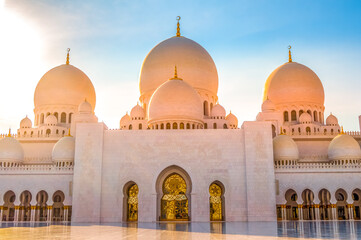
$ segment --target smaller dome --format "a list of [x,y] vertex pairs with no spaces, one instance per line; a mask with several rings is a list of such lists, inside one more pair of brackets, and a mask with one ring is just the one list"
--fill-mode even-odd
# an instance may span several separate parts
[[326,119],[326,125],[331,126],[337,126],[338,124],[338,120],[336,116],[335,116],[331,113]]
[[310,123],[312,122],[312,118],[310,114],[306,112],[304,112],[304,114],[303,112],[299,118],[299,122],[304,124],[305,123]]
[[20,128],[31,128],[32,126],[32,122],[27,116],[21,120],[20,124]]
[[71,136],[66,136],[64,137],[63,137],[54,145],[52,153],[52,158],[54,162],[69,162],[74,160],[75,148],[75,139]]
[[92,113],[92,109],[93,109],[90,103],[85,99],[78,107],[78,112],[81,113]]
[[279,135],[273,139],[274,160],[298,160],[299,158],[299,153],[297,144],[296,144],[292,138],[286,135]]
[[130,116],[129,116],[127,112],[121,119],[120,122],[120,128],[124,127],[124,126],[128,125],[131,120]]
[[56,125],[58,121],[56,117],[53,115],[52,114],[48,115],[45,119],[45,124],[48,125]]
[[24,157],[24,151],[22,146],[19,142],[19,141],[14,138],[10,136],[9,136],[0,140],[0,162],[12,162],[19,163],[23,161]]
[[211,116],[214,117],[220,117],[224,118],[226,116],[226,112],[224,108],[219,104],[218,103],[214,106],[213,107],[211,111]]
[[237,128],[238,126],[238,120],[236,116],[230,112],[226,117],[226,119],[228,123],[231,127]]
[[262,103],[262,108],[261,106],[262,112],[272,112],[276,110],[275,104],[271,101],[271,100],[267,99]]
[[145,112],[143,108],[138,104],[134,107],[133,107],[130,113],[130,115],[131,119],[136,120],[143,120],[145,117]]
[[361,159],[361,151],[360,146],[356,140],[353,137],[346,134],[338,134],[330,143],[328,149],[328,158],[331,160],[356,160]]
[[181,79],[176,77],[172,79],[167,81],[157,88],[150,100],[148,112],[149,120],[151,122],[167,120],[179,120],[194,121],[202,123],[203,117],[203,105],[201,99],[195,89],[187,83]]

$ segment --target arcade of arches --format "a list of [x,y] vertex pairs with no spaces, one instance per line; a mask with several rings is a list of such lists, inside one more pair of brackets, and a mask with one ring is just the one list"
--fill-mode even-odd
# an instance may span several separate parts
[[10,221],[14,222],[27,221],[37,221],[52,222],[71,221],[71,206],[66,206],[63,204],[65,197],[64,193],[61,191],[56,191],[52,196],[52,204],[49,204],[49,196],[47,192],[43,190],[38,192],[35,196],[36,196],[36,205],[31,205],[31,201],[33,196],[30,192],[26,190],[21,193],[19,198],[20,202],[20,205],[15,205],[16,198],[16,194],[12,191],[7,191],[4,195],[4,202],[3,206],[0,206],[0,221]]
[[301,194],[301,201],[298,200],[298,194],[292,189],[286,190],[285,196],[286,204],[282,205],[277,205],[277,216],[278,220],[353,220],[351,219],[360,220],[361,218],[361,190],[357,188],[352,191],[352,196],[347,196],[345,189],[338,189],[334,194],[335,203],[331,203],[331,193],[326,189],[322,189],[318,192],[317,197],[319,199],[315,199],[315,194],[309,189],[305,189]]

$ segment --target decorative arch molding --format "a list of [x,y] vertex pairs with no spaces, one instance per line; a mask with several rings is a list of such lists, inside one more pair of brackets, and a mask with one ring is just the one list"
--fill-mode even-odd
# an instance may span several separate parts
[[163,194],[163,184],[167,177],[171,175],[172,174],[177,174],[181,176],[184,180],[186,183],[186,192],[185,194],[188,200],[188,211],[189,221],[191,221],[192,205],[191,197],[192,187],[192,183],[191,178],[187,172],[182,168],[176,165],[171,165],[166,168],[160,172],[157,178],[155,186],[156,193],[157,197],[156,204],[156,221],[160,221],[161,211],[161,201]]

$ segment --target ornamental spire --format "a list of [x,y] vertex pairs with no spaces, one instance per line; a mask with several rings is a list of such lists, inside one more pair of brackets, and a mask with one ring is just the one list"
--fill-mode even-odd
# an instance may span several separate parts
[[67,48],[67,54],[66,65],[69,65],[69,56],[70,48]]
[[72,137],[70,127],[68,130],[68,135],[65,136],[67,137]]
[[292,62],[291,49],[291,45],[288,46],[289,52],[289,62]]
[[344,131],[343,126],[341,126],[341,133],[339,134],[345,134]]
[[177,16],[177,31],[176,36],[178,37],[182,36],[180,34],[180,23],[179,22],[181,18],[180,16]]
[[178,78],[177,73],[177,68],[175,64],[174,78]]
[[9,132],[7,136],[7,137],[11,137],[11,128],[9,128]]

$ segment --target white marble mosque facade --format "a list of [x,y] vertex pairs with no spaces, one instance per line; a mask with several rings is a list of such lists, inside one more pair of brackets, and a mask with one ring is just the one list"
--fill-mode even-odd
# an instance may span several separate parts
[[[106,123],[99,122],[94,111],[96,102],[95,91],[90,79],[80,70],[70,64],[68,55],[66,63],[50,70],[41,79],[35,91],[34,102],[34,123],[27,117],[22,120],[16,134],[2,135],[0,141],[0,221],[27,221],[117,222],[132,221],[150,222],[164,220],[208,221],[212,220],[233,221],[250,221],[360,219],[361,209],[361,136],[359,131],[344,133],[334,114],[324,118],[324,91],[321,81],[314,72],[304,65],[293,62],[289,51],[289,61],[276,69],[266,81],[262,108],[255,121],[249,121],[239,124],[235,115],[227,113],[219,103],[217,70],[211,57],[203,47],[188,38],[180,36],[179,30],[177,35],[162,42],[152,49],[143,62],[140,79],[140,103],[120,119],[119,129],[108,129]],[[169,200],[165,204],[174,204],[186,212],[180,217],[164,210],[165,182],[173,173],[182,178],[186,187],[184,191],[174,184],[177,194],[167,194],[183,200]],[[212,195],[210,188],[215,183],[221,190],[218,195]],[[129,191],[135,184],[138,188],[134,197]],[[220,214],[217,219],[210,217],[217,210]],[[131,220],[129,209],[133,209]]]

